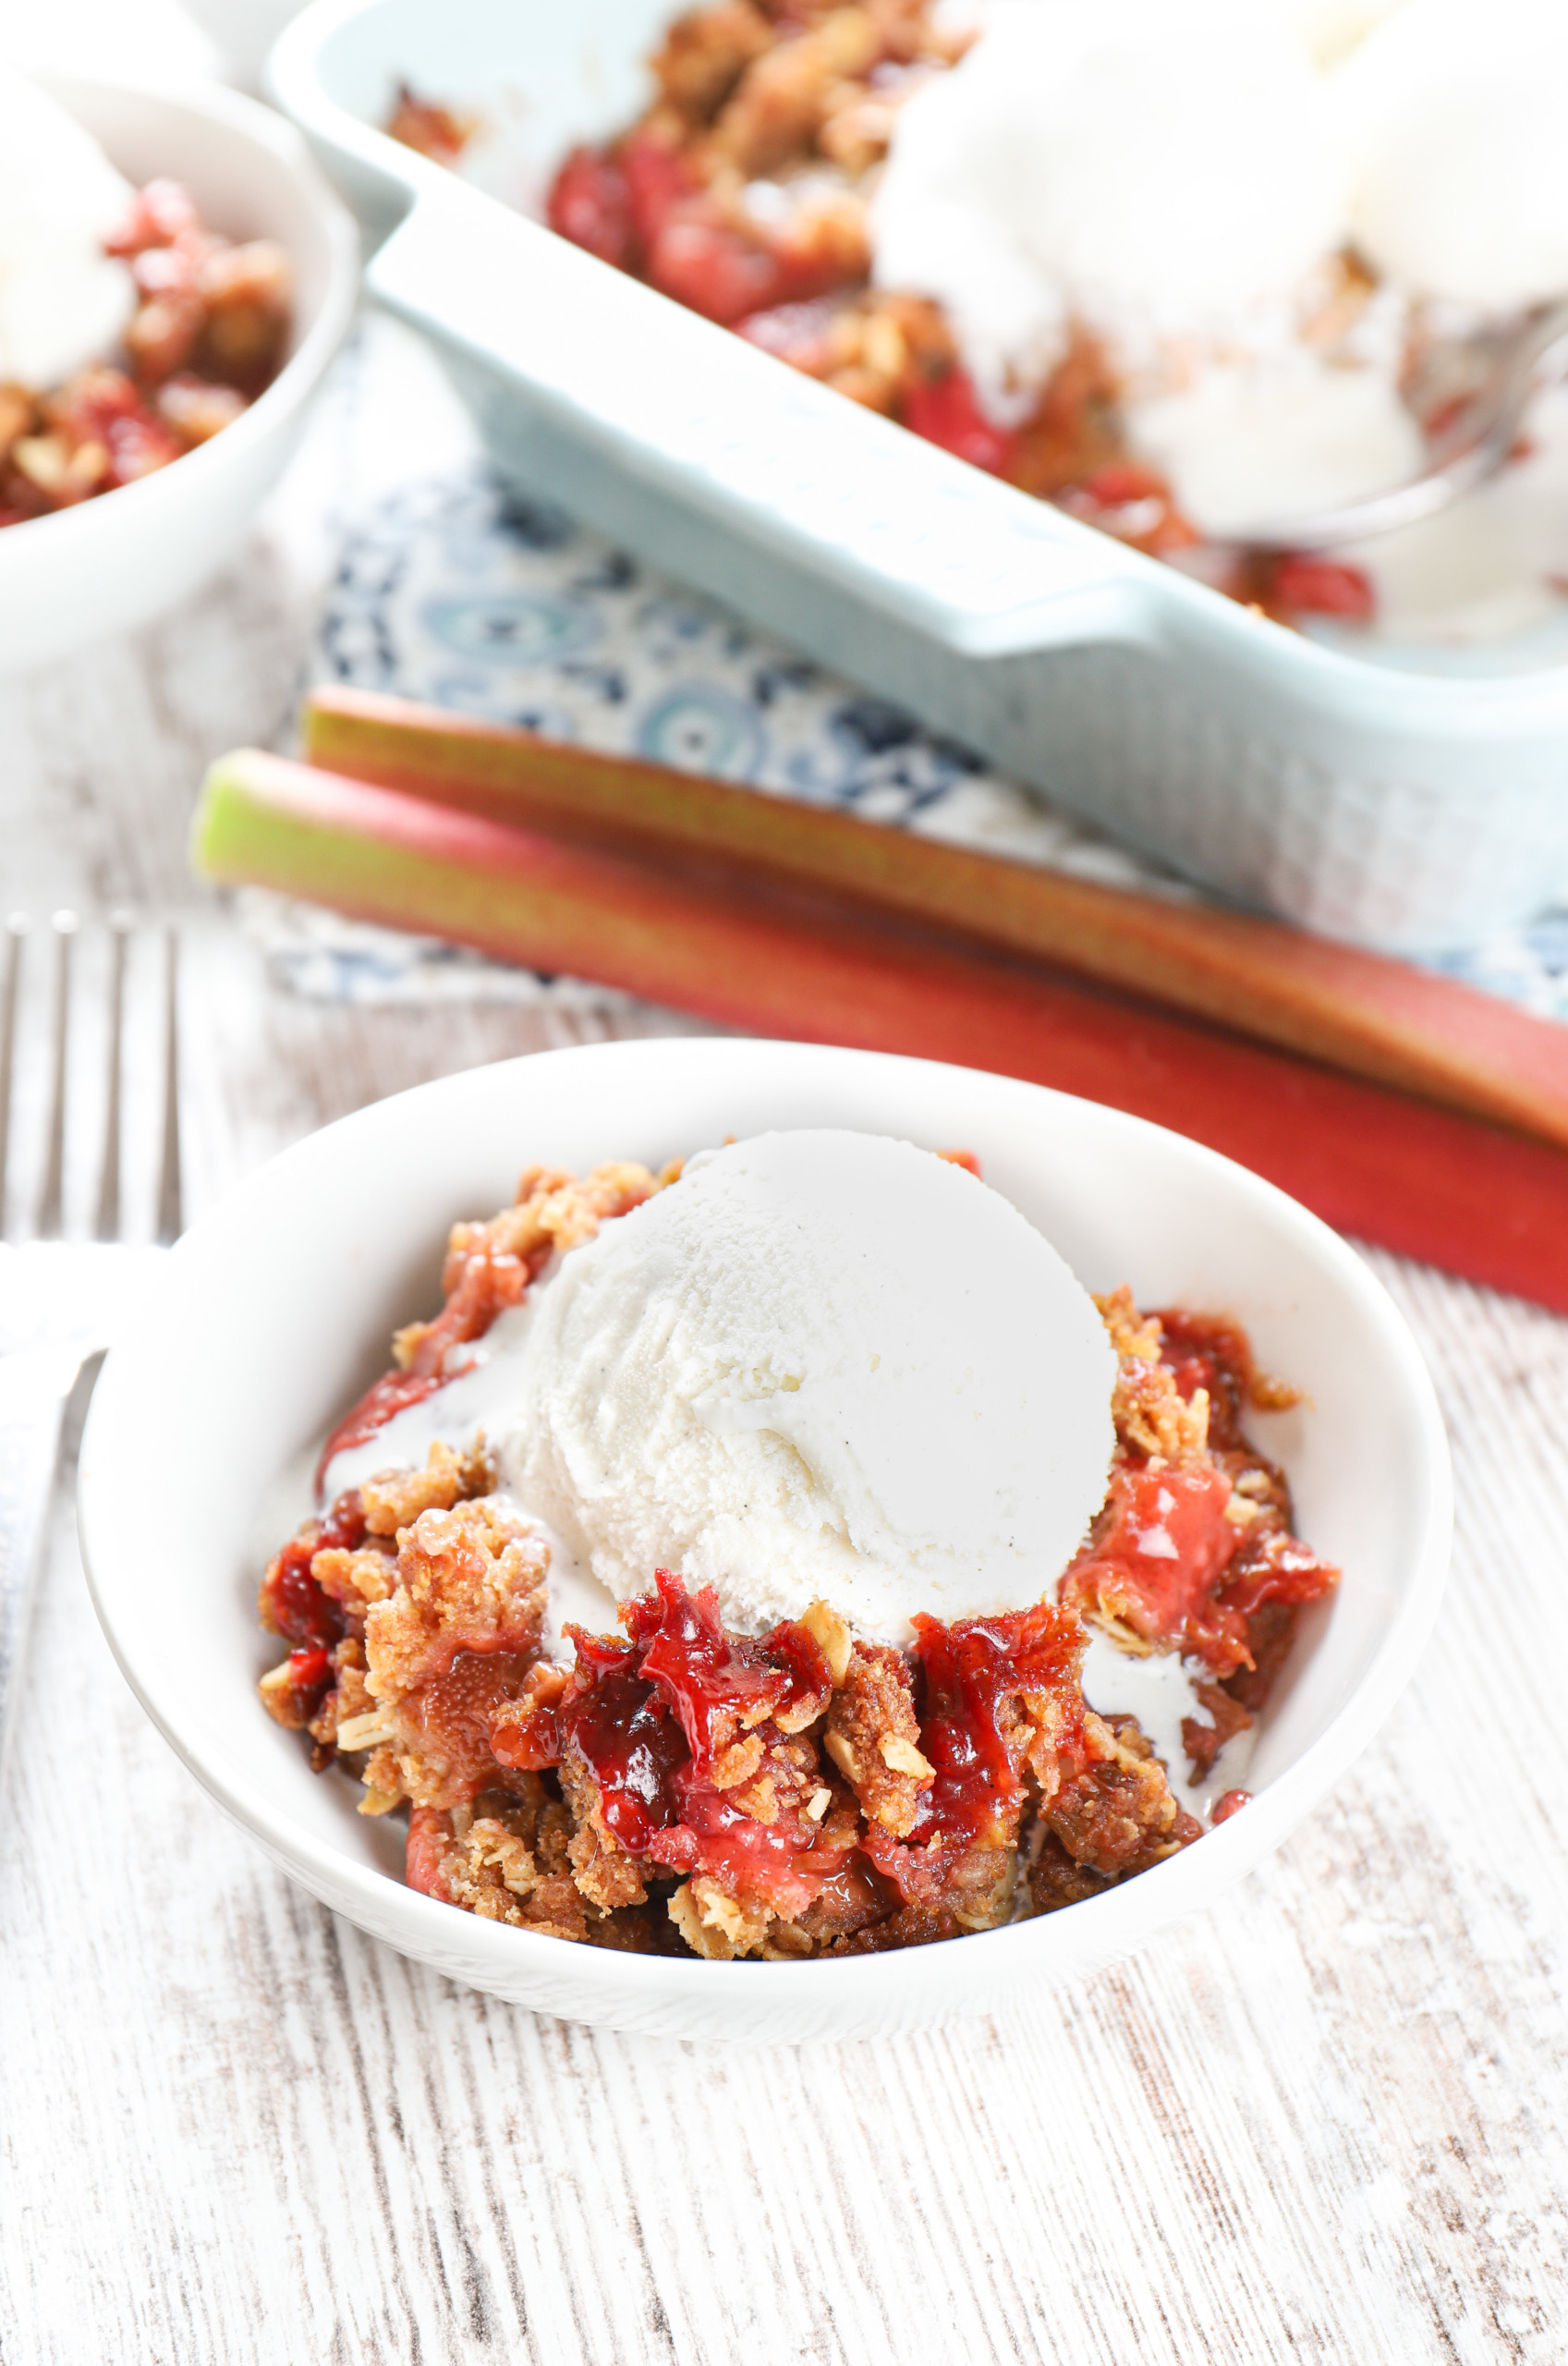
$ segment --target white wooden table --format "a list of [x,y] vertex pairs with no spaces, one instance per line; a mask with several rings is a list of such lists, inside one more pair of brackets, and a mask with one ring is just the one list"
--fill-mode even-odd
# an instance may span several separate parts
[[[1568,2356],[1568,1324],[1387,1259],[1379,1262],[1430,1356],[1453,1433],[1460,1491],[1458,1555],[1438,1639],[1382,1738],[1295,1841],[1217,1912],[1096,1982],[1041,1994],[1027,2014],[895,2043],[746,2055],[595,2035],[455,1989],[337,1922],[269,1867],[182,1771],[123,1687],[90,1613],[62,1487],[0,1825],[0,2359],[8,2366],[486,2360],[708,2361],[1560,2361]],[[460,1066],[581,1036],[590,1021],[513,1007],[352,1011],[270,994],[252,950],[187,884],[182,835],[202,761],[226,744],[275,731],[296,694],[310,568],[273,541],[246,552],[228,579],[140,640],[0,691],[0,899],[6,908],[133,901],[188,913],[186,1132],[192,1208],[293,1137],[371,1098]],[[650,1011],[616,1018],[620,1032],[683,1024]]]

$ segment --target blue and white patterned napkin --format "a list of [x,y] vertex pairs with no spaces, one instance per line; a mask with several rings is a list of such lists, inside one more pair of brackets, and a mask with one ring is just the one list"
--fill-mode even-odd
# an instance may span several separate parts
[[[1094,880],[1187,898],[1196,891],[1070,818],[885,702],[829,674],[706,599],[677,586],[556,511],[510,495],[486,472],[467,434],[444,413],[445,463],[423,477],[383,482],[345,506],[313,656],[313,678],[398,693],[614,752],[637,754]],[[604,988],[504,966],[468,952],[255,894],[242,899],[247,925],[278,982],[311,997],[382,1003],[480,998],[604,1006],[623,999]],[[1568,910],[1435,966],[1544,1015],[1568,1018]],[[361,356],[338,399],[337,450],[346,457],[364,452],[366,417],[379,423],[389,409],[386,358],[369,374]]]

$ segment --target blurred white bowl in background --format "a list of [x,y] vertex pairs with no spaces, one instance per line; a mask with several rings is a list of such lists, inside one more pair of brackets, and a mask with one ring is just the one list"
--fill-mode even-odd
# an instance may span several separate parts
[[72,74],[89,60],[95,79],[135,82],[164,89],[211,80],[220,67],[215,45],[179,0],[51,0],[45,8],[33,0],[0,0],[0,54],[9,65],[34,76]]
[[102,143],[114,164],[135,184],[165,176],[188,184],[210,225],[231,237],[275,238],[291,257],[295,288],[295,325],[290,357],[276,380],[232,426],[162,470],[67,510],[0,530],[0,670],[15,673],[160,614],[237,553],[253,515],[294,449],[307,408],[351,319],[359,282],[359,243],[354,223],[316,167],[298,133],[272,111],[220,86],[182,88],[178,95],[50,74],[38,79]]

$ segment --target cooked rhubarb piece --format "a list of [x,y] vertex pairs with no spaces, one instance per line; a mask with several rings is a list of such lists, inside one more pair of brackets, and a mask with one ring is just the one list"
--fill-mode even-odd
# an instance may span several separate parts
[[625,169],[616,160],[587,148],[573,151],[558,172],[548,195],[547,216],[550,226],[561,236],[605,262],[626,270],[632,266],[636,234],[630,189]]
[[1364,570],[1352,565],[1298,553],[1283,556],[1274,567],[1269,586],[1268,604],[1286,618],[1297,615],[1321,615],[1356,623],[1369,623],[1376,614],[1377,603],[1373,585]]
[[272,1560],[261,1584],[258,1609],[263,1628],[301,1648],[330,1648],[345,1632],[346,1617],[341,1606],[325,1592],[312,1572],[318,1552],[357,1550],[367,1537],[362,1505],[357,1491],[339,1497],[322,1519],[310,1521]]
[[503,1763],[575,1767],[590,1779],[602,1824],[622,1849],[655,1867],[712,1877],[786,1921],[796,1919],[849,1852],[842,1818],[825,1815],[833,1796],[814,1744],[796,1738],[826,1707],[833,1681],[822,1653],[806,1628],[790,1627],[759,1643],[725,1634],[711,1592],[692,1596],[678,1578],[661,1570],[655,1594],[629,1604],[625,1615],[631,1640],[621,1646],[571,1628],[578,1666],[552,1708],[500,1709],[492,1722],[492,1747]]
[[981,409],[971,380],[964,371],[955,367],[940,378],[911,384],[903,399],[902,422],[915,433],[990,473],[1006,475],[1017,451],[1015,436],[991,423]]
[[1184,1717],[1182,1734],[1192,1780],[1205,1779],[1224,1743],[1250,1726],[1291,1646],[1299,1608],[1332,1591],[1340,1575],[1294,1535],[1290,1493],[1282,1470],[1257,1452],[1241,1425],[1246,1409],[1281,1410],[1296,1401],[1296,1392],[1258,1370],[1246,1335],[1233,1321],[1177,1310],[1144,1317],[1124,1289],[1100,1302],[1120,1358],[1113,1406],[1120,1443],[1108,1501],[1088,1546],[1062,1581],[1062,1602],[1136,1649],[1172,1650],[1205,1664],[1211,1678],[1194,1687],[1208,1717]]
[[1064,1600],[1076,1610],[1124,1628],[1144,1644],[1180,1650],[1203,1659],[1220,1675],[1229,1675],[1246,1657],[1245,1620],[1221,1607],[1216,1590],[1241,1543],[1240,1529],[1226,1517],[1234,1490],[1226,1473],[1215,1468],[1182,1470],[1128,1467],[1115,1472],[1101,1531],[1064,1582]]
[[258,1689],[263,1704],[277,1723],[295,1730],[307,1727],[321,1707],[334,1681],[333,1653],[323,1646],[296,1647],[286,1658],[261,1678]]
[[449,167],[457,164],[479,128],[477,119],[418,97],[407,83],[402,83],[387,128],[391,137],[434,162]]
[[1083,1640],[1076,1620],[1048,1603],[1029,1611],[948,1627],[927,1617],[916,1618],[920,1742],[934,1773],[908,1836],[915,1846],[932,1836],[1000,1842],[1013,1831],[1029,1775],[1049,1797],[1061,1758],[1075,1758],[1080,1742],[1081,1700],[1078,1680]]

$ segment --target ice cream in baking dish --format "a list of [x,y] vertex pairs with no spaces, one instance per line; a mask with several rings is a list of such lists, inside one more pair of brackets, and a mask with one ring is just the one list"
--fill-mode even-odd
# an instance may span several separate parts
[[322,1454],[319,1512],[271,1561],[261,1592],[262,1623],[292,1647],[261,1683],[268,1710],[365,1784],[364,1812],[409,1814],[408,1880],[438,1898],[503,1921],[601,1945],[777,1957],[915,1945],[1072,1903],[1155,1864],[1235,1809],[1250,1732],[1307,1603],[1336,1578],[1293,1533],[1286,1481],[1245,1435],[1244,1409],[1292,1401],[1255,1371],[1244,1334],[1218,1317],[1142,1315],[1125,1289],[1094,1301],[1044,1238],[963,1159],[848,1131],[806,1130],[749,1139],[662,1173],[613,1165],[583,1179],[531,1169],[513,1207],[452,1233],[442,1311],[397,1335],[398,1364],[342,1422]]
[[[652,103],[619,137],[567,157],[550,193],[548,218],[562,234],[930,439],[1282,620],[1393,642],[1476,644],[1568,622],[1568,396],[1544,394],[1511,469],[1445,518],[1328,555],[1291,551],[1288,522],[1404,481],[1462,397],[1476,343],[1568,291],[1568,177],[1552,107],[1568,59],[1568,17],[1550,0],[715,0],[675,19],[651,62]],[[1278,528],[1277,547],[1241,551],[1245,538]]]

